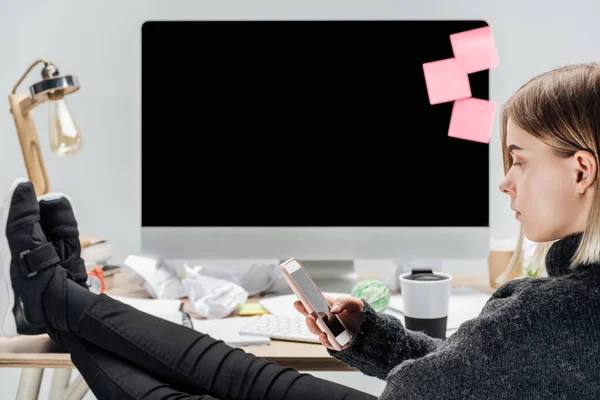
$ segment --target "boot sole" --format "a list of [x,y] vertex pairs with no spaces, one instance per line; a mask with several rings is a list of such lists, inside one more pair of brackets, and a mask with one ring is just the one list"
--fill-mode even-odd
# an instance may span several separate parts
[[37,197],[37,199],[38,203],[42,201],[48,201],[57,200],[61,198],[66,198],[69,203],[73,212],[73,213],[76,218],[77,214],[75,208],[71,199],[67,194],[60,192],[51,192]]
[[15,298],[10,275],[10,269],[12,256],[6,235],[7,222],[13,193],[19,184],[29,182],[23,178],[19,178],[14,181],[9,190],[6,194],[0,210],[0,304],[0,336],[7,337],[18,336],[15,317],[13,311]]

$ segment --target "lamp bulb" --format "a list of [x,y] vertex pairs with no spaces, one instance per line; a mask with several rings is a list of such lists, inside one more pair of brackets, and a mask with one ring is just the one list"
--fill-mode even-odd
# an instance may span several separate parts
[[81,133],[77,123],[72,114],[66,100],[63,98],[58,100],[50,101],[49,108],[50,138],[50,145],[53,152],[59,156],[68,156],[76,154],[82,149],[83,143]]

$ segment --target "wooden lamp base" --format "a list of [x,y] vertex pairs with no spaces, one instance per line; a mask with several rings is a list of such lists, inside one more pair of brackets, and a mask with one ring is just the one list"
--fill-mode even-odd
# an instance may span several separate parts
[[30,111],[23,114],[23,107],[30,101],[28,94],[11,94],[9,98],[12,113],[21,147],[23,157],[26,167],[29,179],[34,186],[36,194],[38,196],[51,192],[51,188],[46,169],[33,117]]

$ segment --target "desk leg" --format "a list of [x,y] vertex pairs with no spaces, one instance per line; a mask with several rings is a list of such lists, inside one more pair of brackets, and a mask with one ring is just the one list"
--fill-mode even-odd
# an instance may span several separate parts
[[50,392],[49,396],[49,400],[61,400],[63,395],[65,391],[69,385],[71,376],[72,368],[57,368],[53,370],[53,375],[52,379]]
[[85,381],[81,375],[75,379],[75,381],[65,390],[63,400],[81,400],[85,396],[89,389]]
[[39,395],[44,369],[40,368],[23,368],[21,374],[18,388],[17,393],[16,400],[37,400]]

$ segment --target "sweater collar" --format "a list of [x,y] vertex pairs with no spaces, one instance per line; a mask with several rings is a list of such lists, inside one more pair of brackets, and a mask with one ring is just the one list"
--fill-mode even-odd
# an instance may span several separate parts
[[546,258],[546,269],[548,276],[553,277],[565,275],[573,272],[569,267],[573,256],[584,233],[576,233],[567,236],[554,242],[548,252]]

